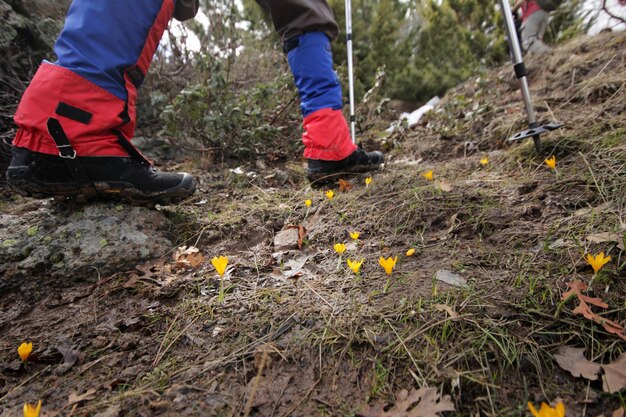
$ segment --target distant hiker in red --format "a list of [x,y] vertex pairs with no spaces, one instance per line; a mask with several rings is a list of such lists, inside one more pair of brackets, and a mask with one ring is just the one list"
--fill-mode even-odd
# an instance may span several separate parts
[[[143,204],[176,202],[195,193],[195,181],[190,174],[157,172],[131,143],[135,130],[137,89],[141,86],[163,33],[171,19],[185,20],[195,17],[199,0],[73,0],[62,31],[55,45],[57,62],[43,62],[24,94],[15,115],[18,132],[13,142],[11,163],[7,171],[8,182],[21,194],[38,198],[59,197],[86,200],[97,197]],[[308,178],[315,180],[344,171],[376,169],[384,160],[381,152],[365,152],[352,143],[348,127],[342,113],[342,96],[340,83],[332,67],[330,41],[336,38],[339,30],[326,0],[257,0],[260,5],[271,14],[276,30],[280,34],[301,100],[304,132],[303,137]]]
[[[549,22],[549,12],[543,9],[536,0],[516,0],[512,10],[522,9],[522,37],[521,41],[523,50],[528,53],[549,51],[549,47],[542,41],[544,34]],[[556,3],[557,0],[552,1]]]

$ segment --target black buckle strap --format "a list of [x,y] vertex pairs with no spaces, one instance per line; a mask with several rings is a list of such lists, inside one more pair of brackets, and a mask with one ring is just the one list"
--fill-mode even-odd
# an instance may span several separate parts
[[60,102],[55,111],[57,115],[65,117],[83,124],[90,124],[93,114],[74,106],[68,104],[63,102]]
[[86,193],[91,194],[96,192],[83,168],[83,166],[76,157],[76,153],[63,129],[60,122],[56,119],[50,117],[46,125],[48,129],[48,132],[59,149],[59,156],[64,160],[66,165],[72,176],[81,186]]
[[118,139],[118,142],[130,156],[138,160],[147,166],[152,166],[152,163],[142,154],[137,149],[118,129],[113,130]]
[[49,118],[47,122],[47,128],[50,135],[54,141],[56,145],[59,150],[59,157],[66,159],[70,159],[72,160],[76,158],[76,152],[72,147],[59,121],[53,118]]
[[295,36],[285,41],[283,45],[283,50],[285,54],[287,54],[292,50],[298,47],[299,45],[299,36]]

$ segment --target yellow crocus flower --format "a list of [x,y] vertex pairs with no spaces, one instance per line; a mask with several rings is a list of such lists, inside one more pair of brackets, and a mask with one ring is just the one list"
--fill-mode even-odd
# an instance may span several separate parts
[[607,263],[611,260],[611,256],[605,257],[604,252],[600,252],[598,255],[594,256],[590,254],[587,254],[586,260],[592,267],[594,271],[594,273],[596,273]]
[[334,197],[334,193],[335,195],[334,191],[330,190],[329,190],[325,192],[325,194],[328,200],[332,200]]
[[365,180],[365,184],[367,188],[370,184],[371,184],[373,180],[372,177],[368,177]]
[[36,406],[31,404],[27,403],[24,404],[23,413],[24,417],[38,417],[40,413],[42,404],[42,400],[39,400]]
[[304,203],[306,206],[307,207],[311,207],[312,203],[312,200],[310,199],[306,199],[304,202]]
[[350,269],[356,274],[358,274],[362,265],[364,261],[364,259],[362,259],[359,261],[347,259],[347,263]]
[[223,277],[224,273],[225,273],[228,262],[228,258],[225,256],[221,256],[217,257],[214,257],[210,260],[213,266],[219,275]]
[[359,238],[360,234],[360,232],[356,231],[352,232],[350,232],[350,236],[353,240],[357,240]]
[[33,346],[32,342],[27,343],[25,342],[18,347],[17,351],[19,356],[20,356],[21,360],[25,362],[28,358],[32,352]]
[[556,169],[556,158],[553,154],[552,156],[548,158],[544,161],[546,165],[552,169]]
[[431,170],[428,171],[423,173],[422,176],[428,180],[429,181],[433,181],[434,177],[433,175],[433,171]]
[[415,254],[416,250],[413,248],[409,249],[406,253],[406,256],[409,257],[413,256]]
[[334,250],[341,255],[342,254],[346,251],[346,245],[342,243],[336,243],[334,246]]
[[480,163],[482,166],[486,166],[489,162],[489,161],[488,157],[485,157],[480,160]]
[[543,402],[539,411],[537,411],[531,402],[528,402],[528,407],[530,412],[532,413],[534,417],[565,417],[565,408],[562,402],[559,402],[554,408]]
[[398,259],[397,256],[394,258],[390,257],[386,259],[385,258],[381,256],[379,259],[379,263],[384,269],[387,275],[391,275],[394,268]]

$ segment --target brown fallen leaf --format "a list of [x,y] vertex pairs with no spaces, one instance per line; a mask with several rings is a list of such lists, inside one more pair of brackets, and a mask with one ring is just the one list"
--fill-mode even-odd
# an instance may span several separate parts
[[283,259],[283,268],[277,268],[273,271],[272,276],[277,279],[292,278],[298,278],[305,274],[305,265],[307,261],[311,258],[311,255],[304,253],[299,253],[291,259]]
[[435,304],[434,306],[437,311],[443,312],[447,312],[451,319],[452,318],[458,318],[459,314],[453,310],[450,306],[443,304]]
[[603,381],[603,390],[611,394],[619,392],[626,387],[626,353],[622,353],[614,362],[601,366],[604,370]]
[[573,216],[576,217],[591,214],[589,213],[594,213],[599,214],[603,212],[608,208],[608,203],[604,203],[596,207],[588,207],[579,209],[574,212]]
[[121,409],[119,405],[112,405],[114,406],[110,406],[105,410],[93,415],[93,417],[117,417],[120,415]]
[[75,392],[70,393],[68,397],[68,406],[84,401],[93,400],[95,397],[96,389],[90,388],[82,394],[80,394],[80,395]]
[[385,404],[380,402],[372,407],[368,405],[360,412],[356,415],[363,417],[440,417],[440,412],[447,411],[455,411],[455,407],[451,400],[449,395],[440,396],[435,388],[424,387],[417,390],[412,389],[410,393],[406,390],[400,391],[397,395],[395,405],[385,412]]
[[[132,288],[136,286],[138,281],[148,278],[158,278],[169,265],[165,265],[166,260],[162,259],[158,261],[159,262],[135,266],[135,271],[130,274],[127,281],[121,286],[124,288]],[[171,272],[170,270],[165,272]]]
[[453,188],[450,183],[442,179],[437,181],[437,185],[440,190],[444,192],[450,192],[454,189]]
[[452,215],[449,221],[450,225],[449,229],[446,232],[446,234],[448,234],[452,233],[459,223],[462,223],[459,221],[457,222],[459,214],[460,213],[454,213],[456,214]]
[[599,298],[591,297],[582,294],[582,291],[587,291],[587,285],[580,280],[576,280],[567,284],[570,290],[563,294],[561,299],[566,300],[573,296],[577,297],[579,301],[579,305],[573,310],[573,313],[583,315],[584,317],[597,323],[604,327],[607,332],[614,334],[623,339],[626,340],[623,327],[617,323],[593,313],[588,303],[601,308],[608,308],[608,305]]
[[301,249],[302,249],[303,245],[303,240],[306,235],[306,229],[301,225],[299,225],[298,228],[298,248]]
[[597,233],[589,235],[586,238],[588,241],[596,243],[612,242],[616,242],[619,249],[625,250],[626,235],[617,233],[605,232],[600,232],[602,233]]
[[346,192],[350,190],[353,186],[350,182],[351,181],[345,180],[340,178],[338,181],[339,191],[342,192]]
[[176,269],[196,268],[204,262],[204,257],[198,248],[191,246],[180,246],[175,252],[173,258],[175,263]]
[[[619,407],[621,408],[614,410],[612,414],[611,413],[611,417],[624,417],[625,411],[623,407]],[[602,414],[597,417],[605,417],[604,414]]]
[[576,348],[569,346],[561,346],[556,355],[554,355],[556,361],[561,368],[571,373],[575,377],[583,377],[590,380],[597,380],[600,369],[600,365],[596,363],[587,360],[584,356],[585,348]]
[[71,346],[67,345],[56,346],[57,351],[63,356],[63,363],[57,367],[55,371],[58,375],[62,375],[68,371],[76,364],[79,359],[79,350],[75,349]]

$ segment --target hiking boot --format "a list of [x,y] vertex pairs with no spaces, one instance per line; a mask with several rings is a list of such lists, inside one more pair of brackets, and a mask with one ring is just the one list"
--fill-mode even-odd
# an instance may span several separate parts
[[332,181],[342,175],[364,172],[378,169],[380,165],[384,162],[384,157],[382,152],[378,151],[366,152],[360,148],[354,151],[354,152],[344,159],[337,161],[328,161],[307,159],[307,177],[311,182],[328,181]]
[[[37,198],[51,198],[71,199],[82,202],[96,198],[122,201],[137,205],[169,204],[177,202],[192,195],[195,191],[195,183],[193,177],[186,173],[169,173],[159,172],[145,163],[131,157],[76,157],[69,166],[64,159],[58,156],[34,152],[24,148],[12,147],[12,158],[6,174],[8,183],[21,195]],[[72,172],[70,166],[75,170],[83,171],[77,176],[76,172]],[[78,178],[85,177],[81,182]]]

